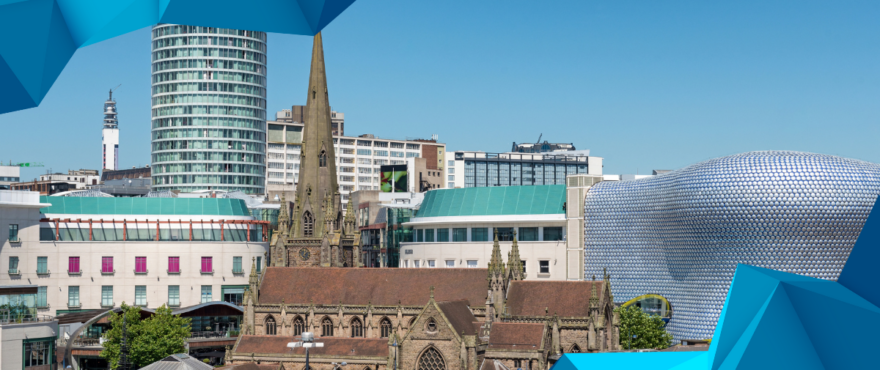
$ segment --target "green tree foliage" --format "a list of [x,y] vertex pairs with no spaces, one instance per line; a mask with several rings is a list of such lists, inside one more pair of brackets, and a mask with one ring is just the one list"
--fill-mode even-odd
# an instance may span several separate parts
[[172,314],[172,310],[164,305],[156,310],[153,315],[145,319],[141,319],[140,308],[128,306],[122,303],[122,314],[111,313],[110,319],[111,329],[104,334],[103,349],[100,356],[108,360],[112,369],[117,369],[122,335],[122,319],[124,314],[126,321],[127,341],[129,349],[129,361],[137,368],[145,366],[173,354],[185,352],[185,339],[189,336],[191,320]]
[[673,339],[672,335],[666,332],[665,325],[660,316],[656,315],[650,315],[642,311],[639,307],[632,306],[617,309],[620,317],[620,340],[621,348],[641,349],[666,348],[670,345]]

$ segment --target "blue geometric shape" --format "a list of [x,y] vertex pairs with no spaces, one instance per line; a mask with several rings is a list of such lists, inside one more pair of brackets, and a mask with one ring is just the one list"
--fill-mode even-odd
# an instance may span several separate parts
[[552,369],[561,370],[608,368],[637,368],[693,370],[822,369],[845,369],[878,368],[874,354],[876,350],[872,335],[880,331],[880,305],[876,304],[878,280],[871,270],[880,264],[878,245],[880,238],[880,198],[875,203],[843,270],[840,281],[836,282],[746,265],[738,265],[731,284],[708,352],[683,352],[564,354]]
[[[8,36],[0,46],[0,110],[0,114],[38,106],[77,49],[92,44],[158,23],[168,23],[303,35],[315,35],[352,4],[355,0],[251,0],[247,2],[227,0],[0,0],[0,32]],[[245,6],[249,11],[239,11]]]

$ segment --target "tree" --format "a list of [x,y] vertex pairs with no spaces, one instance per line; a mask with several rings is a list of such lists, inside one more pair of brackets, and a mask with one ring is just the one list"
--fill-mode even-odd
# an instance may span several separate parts
[[667,348],[671,343],[673,339],[672,335],[666,332],[664,323],[659,315],[650,315],[642,311],[639,307],[633,306],[618,308],[620,319],[620,344],[622,349],[640,349]]
[[145,366],[173,354],[185,352],[184,343],[190,332],[190,319],[171,314],[172,310],[164,305],[156,310],[152,316],[142,320],[140,308],[127,306],[124,302],[121,307],[122,313],[111,313],[110,319],[111,329],[104,333],[103,349],[100,356],[108,360],[112,369],[117,369],[122,335],[122,319],[124,315],[126,321],[127,341],[129,348],[129,361],[137,368]]

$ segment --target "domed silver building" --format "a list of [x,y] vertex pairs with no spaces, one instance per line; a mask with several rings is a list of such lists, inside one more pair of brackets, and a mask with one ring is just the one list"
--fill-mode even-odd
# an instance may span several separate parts
[[669,301],[673,313],[667,329],[678,339],[704,339],[712,336],[737,264],[746,264],[830,280],[836,280],[880,192],[880,164],[819,154],[781,151],[765,151],[739,154],[710,160],[656,177],[622,182],[602,182],[592,187],[585,197],[585,276],[602,275],[603,267],[609,270],[615,302],[624,302],[649,294],[661,295]]

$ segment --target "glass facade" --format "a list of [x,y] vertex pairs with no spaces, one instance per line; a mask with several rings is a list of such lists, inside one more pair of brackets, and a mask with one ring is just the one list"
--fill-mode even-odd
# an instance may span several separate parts
[[585,277],[602,276],[604,267],[608,269],[615,301],[622,302],[647,294],[658,294],[670,300],[673,313],[667,329],[678,339],[704,339],[712,336],[738,263],[836,281],[880,191],[880,165],[872,163],[819,154],[771,151],[746,153],[706,161],[667,174],[639,180],[597,183],[585,196]]
[[506,186],[537,185],[565,185],[565,179],[567,175],[588,174],[588,165],[580,161],[576,164],[556,163],[554,162],[578,161],[587,157],[548,156],[538,161],[524,161],[502,158],[464,159],[464,187],[483,187]]
[[154,190],[180,190],[186,192],[201,190],[237,190],[247,193],[265,193],[266,115],[266,33],[259,32],[206,27],[160,24],[152,28],[152,177]]

